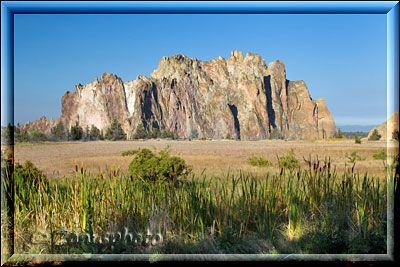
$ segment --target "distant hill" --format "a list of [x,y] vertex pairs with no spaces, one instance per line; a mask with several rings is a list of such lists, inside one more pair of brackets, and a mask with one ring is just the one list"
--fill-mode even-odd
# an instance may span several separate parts
[[[392,134],[395,129],[399,130],[399,112],[397,111],[390,116],[388,120],[384,122],[376,128],[376,129],[381,136],[381,139],[379,140],[388,140],[392,139]],[[369,132],[368,139],[369,139],[373,133],[373,130],[375,129],[371,129],[370,134]]]
[[368,133],[374,128],[378,126],[376,125],[337,125],[336,128],[341,130],[343,132],[364,132]]

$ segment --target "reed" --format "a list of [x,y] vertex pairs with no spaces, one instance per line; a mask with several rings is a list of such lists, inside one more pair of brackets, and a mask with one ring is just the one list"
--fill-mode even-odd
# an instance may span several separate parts
[[[262,176],[241,172],[238,176],[228,175],[224,177],[198,177],[192,176],[172,182],[133,179],[120,173],[118,169],[111,170],[108,174],[93,175],[78,167],[74,175],[60,179],[25,179],[19,172],[15,173],[15,235],[16,253],[142,253],[156,251],[162,253],[183,253],[190,247],[192,253],[212,252],[217,253],[274,253],[368,253],[373,252],[386,253],[386,239],[387,185],[393,183],[394,175],[382,178],[350,172],[340,174],[330,169],[327,159],[324,164],[316,168],[310,163],[308,170],[283,170],[277,174],[270,173]],[[140,242],[128,242],[120,236],[119,243],[110,241],[112,233],[120,232],[125,238],[129,232],[131,241],[141,235]],[[250,248],[245,241],[254,239],[264,242],[264,247]],[[154,240],[155,233],[162,235],[162,243],[159,236]],[[341,245],[327,247],[328,242]],[[155,243],[146,242],[146,235]]]

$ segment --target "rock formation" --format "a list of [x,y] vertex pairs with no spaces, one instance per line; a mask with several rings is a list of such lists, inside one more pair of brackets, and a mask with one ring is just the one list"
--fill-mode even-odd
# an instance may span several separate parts
[[399,112],[396,112],[392,114],[387,121],[383,122],[379,127],[375,128],[372,129],[369,133],[367,137],[367,141],[370,138],[376,128],[381,137],[380,140],[391,140],[392,138],[392,134],[395,129],[399,130]]
[[20,125],[20,128],[22,132],[26,132],[30,128],[34,128],[38,130],[47,134],[50,134],[51,130],[51,128],[55,126],[56,124],[52,117],[50,120],[47,120],[45,116],[42,116],[40,119],[33,122],[28,122],[22,125]]
[[67,92],[62,98],[62,116],[50,124],[54,125],[60,121],[69,128],[77,122],[83,128],[93,125],[100,129],[105,129],[115,117],[121,124],[129,140],[140,123],[149,131],[154,129],[169,130],[177,134],[180,138],[203,137],[216,139],[233,138],[244,140],[256,140],[278,136],[288,139],[315,139],[332,137],[336,130],[333,118],[322,99],[312,100],[304,81],[289,82],[286,78],[285,65],[278,59],[267,66],[258,54],[247,53],[245,58],[241,51],[233,51],[228,61],[221,57],[205,62],[179,54],[161,59],[158,68],[148,77],[139,75],[136,80],[125,82],[115,75],[108,73],[102,75],[100,81],[96,78],[93,82],[85,85],[78,84],[73,92]]

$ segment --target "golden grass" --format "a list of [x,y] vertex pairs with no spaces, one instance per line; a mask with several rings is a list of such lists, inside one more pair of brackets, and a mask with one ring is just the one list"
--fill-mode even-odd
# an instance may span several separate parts
[[[80,168],[85,166],[90,173],[97,173],[101,170],[105,171],[120,167],[122,172],[126,172],[130,162],[134,156],[123,157],[121,153],[127,150],[143,148],[159,151],[169,145],[171,149],[171,155],[181,156],[188,164],[192,165],[195,174],[200,174],[204,171],[207,176],[223,176],[228,173],[238,173],[239,170],[260,173],[276,170],[277,156],[281,157],[294,147],[296,157],[300,162],[302,167],[307,167],[302,157],[308,159],[310,155],[315,159],[322,160],[326,157],[330,157],[337,171],[344,171],[349,165],[346,155],[355,152],[366,160],[356,162],[356,171],[363,173],[367,172],[374,175],[383,175],[383,165],[381,161],[373,159],[372,155],[386,148],[389,154],[398,153],[398,143],[374,142],[365,142],[356,145],[353,140],[345,141],[325,142],[320,140],[316,142],[272,140],[252,141],[242,141],[224,140],[216,141],[202,140],[185,141],[163,140],[148,140],[146,141],[107,141],[60,143],[47,143],[33,145],[19,144],[15,145],[15,161],[22,163],[29,159],[47,175],[59,177],[73,173],[76,165]],[[272,162],[274,166],[261,168],[249,165],[247,161],[250,156],[260,156]]]

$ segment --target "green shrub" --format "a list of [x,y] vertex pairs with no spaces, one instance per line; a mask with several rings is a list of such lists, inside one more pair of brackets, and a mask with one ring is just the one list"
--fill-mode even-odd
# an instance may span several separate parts
[[258,157],[254,156],[248,159],[248,163],[253,166],[264,167],[273,165],[272,164],[271,162],[267,160],[262,157]]
[[96,126],[92,125],[90,131],[89,136],[90,140],[95,140],[100,139],[100,131]]
[[107,128],[105,136],[105,139],[114,141],[117,140],[121,140],[126,138],[125,134],[122,129],[121,124],[115,119],[114,119],[109,127]]
[[23,179],[24,185],[30,185],[33,183],[36,189],[39,185],[39,183],[46,184],[48,184],[48,181],[46,177],[41,170],[38,169],[31,161],[27,160],[23,165],[16,163],[14,169],[16,175],[20,175]]
[[139,179],[150,181],[165,180],[170,181],[174,181],[178,178],[185,177],[190,174],[192,170],[190,166],[186,165],[185,161],[179,157],[174,156],[170,156],[169,146],[160,152],[158,156],[148,149],[140,149],[136,156],[132,161],[129,166],[128,172],[130,176]]
[[159,138],[160,138],[161,135],[161,131],[157,128],[153,128],[152,132],[148,134],[149,137],[154,139]]
[[45,133],[41,132],[34,128],[30,128],[28,131],[28,140],[31,141],[36,142],[40,141],[41,142],[45,141],[49,139],[47,135]]
[[14,138],[15,142],[28,142],[29,140],[28,135],[26,129],[24,132],[21,128],[19,123],[18,122],[17,127],[14,128]]
[[352,152],[350,155],[346,154],[346,158],[349,159],[349,162],[355,164],[357,160],[360,160],[361,161],[366,159],[362,157],[358,155],[357,156],[357,152]]
[[377,160],[385,160],[387,159],[387,155],[385,151],[383,150],[381,150],[381,151],[373,155],[373,158]]
[[355,140],[356,145],[357,144],[361,144],[361,140],[358,136]]
[[126,156],[133,155],[137,154],[139,151],[140,150],[126,150],[128,151],[123,151],[122,154],[122,156]]
[[57,125],[51,128],[51,134],[53,138],[53,139],[60,140],[65,140],[66,138],[66,134],[64,130],[64,126],[61,121],[57,124]]
[[279,131],[277,128],[273,128],[272,132],[270,133],[269,140],[275,139],[275,140],[279,139],[282,140],[284,139],[284,135],[280,132]]
[[139,124],[136,128],[135,132],[133,136],[133,139],[143,139],[148,138],[148,134],[146,130],[143,125],[144,124]]
[[154,139],[158,138],[165,139],[171,138],[169,139],[176,139],[179,137],[168,129],[166,130],[160,131],[160,129],[158,128],[152,128],[154,129],[150,132],[142,125],[144,124],[139,124],[136,129],[134,135],[131,137],[134,139]]
[[83,136],[83,131],[82,127],[79,126],[77,122],[76,121],[76,125],[75,126],[71,126],[71,128],[70,132],[72,140],[81,140]]
[[168,130],[164,130],[166,131],[162,131],[161,134],[160,138],[165,139],[169,138],[173,139],[177,139],[177,135],[176,135],[172,132]]
[[299,167],[300,166],[299,161],[295,158],[294,149],[292,148],[286,155],[280,158],[278,158],[278,164],[280,168],[292,170]]
[[390,173],[394,172],[398,164],[398,155],[396,155],[392,156],[392,160],[391,163],[389,163],[387,162],[388,156],[384,149],[381,150],[381,151],[373,155],[373,158],[376,160],[382,160],[383,165],[386,171],[387,171]]
[[394,129],[394,131],[392,133],[392,139],[399,141],[399,130],[398,129]]
[[377,128],[376,130],[375,128],[372,134],[369,138],[369,139],[367,140],[372,141],[380,140],[381,136],[378,132]]

